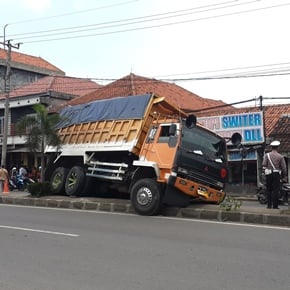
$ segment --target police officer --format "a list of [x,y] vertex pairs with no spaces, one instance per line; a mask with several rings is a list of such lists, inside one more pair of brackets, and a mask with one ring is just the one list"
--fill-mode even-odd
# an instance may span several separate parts
[[263,162],[262,164],[266,177],[267,197],[268,201],[267,208],[271,208],[278,209],[279,194],[280,184],[280,180],[283,178],[287,178],[287,171],[285,159],[282,155],[278,153],[278,149],[280,145],[280,142],[276,140],[276,141],[271,142],[270,146],[271,146],[272,151],[264,155]]

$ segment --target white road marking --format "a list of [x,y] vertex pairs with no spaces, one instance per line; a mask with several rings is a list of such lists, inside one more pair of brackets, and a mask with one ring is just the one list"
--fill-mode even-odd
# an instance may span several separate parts
[[[247,227],[262,228],[280,230],[290,231],[290,228],[286,226],[285,227],[277,226],[273,225],[272,227],[271,225],[255,224],[244,223],[232,222],[228,221],[226,222],[210,220],[193,219],[185,218],[165,217],[164,218],[174,220],[179,220],[192,222],[207,223],[225,225],[236,226]],[[154,217],[152,218],[162,218],[164,217],[158,216]]]
[[0,225],[0,228],[4,228],[9,229],[19,230],[33,232],[43,233],[56,235],[60,235],[74,237],[78,237],[80,236],[76,234],[66,233],[58,232],[42,230],[28,228],[16,227],[14,226]]

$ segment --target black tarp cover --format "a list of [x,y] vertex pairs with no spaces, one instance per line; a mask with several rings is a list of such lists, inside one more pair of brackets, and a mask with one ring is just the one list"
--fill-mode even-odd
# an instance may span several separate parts
[[66,107],[60,113],[61,121],[58,123],[57,128],[61,128],[70,126],[74,124],[79,124],[88,122],[92,122],[108,120],[140,119],[142,119],[149,102],[152,96],[151,94],[144,94],[144,95],[121,97],[110,99],[100,100],[78,105]]

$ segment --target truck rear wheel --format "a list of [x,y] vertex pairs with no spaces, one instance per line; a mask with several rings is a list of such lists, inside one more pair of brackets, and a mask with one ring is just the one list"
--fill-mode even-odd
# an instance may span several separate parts
[[133,186],[130,194],[131,198],[131,202],[136,212],[142,215],[155,215],[159,213],[161,206],[162,197],[161,190],[160,186],[155,180],[147,178],[148,179],[142,179],[137,181]]
[[65,185],[65,193],[69,196],[77,196],[81,194],[85,180],[85,174],[84,169],[80,166],[73,166],[69,171],[66,178]]
[[63,167],[59,167],[54,170],[50,179],[50,182],[51,188],[54,194],[57,194],[64,193],[65,185],[65,181],[68,173],[68,169]]

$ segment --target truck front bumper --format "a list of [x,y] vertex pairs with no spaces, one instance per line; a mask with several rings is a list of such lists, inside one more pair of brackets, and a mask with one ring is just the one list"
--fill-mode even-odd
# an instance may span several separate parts
[[226,195],[224,191],[222,190],[215,189],[211,187],[186,179],[180,177],[170,176],[168,183],[172,186],[180,191],[185,194],[191,196],[195,199],[199,199],[208,202],[220,204],[223,201]]

